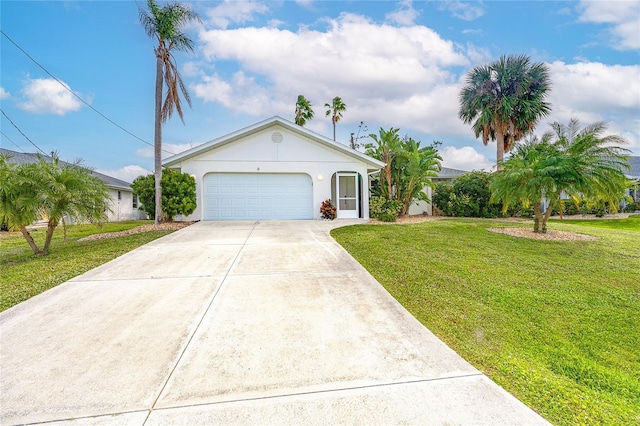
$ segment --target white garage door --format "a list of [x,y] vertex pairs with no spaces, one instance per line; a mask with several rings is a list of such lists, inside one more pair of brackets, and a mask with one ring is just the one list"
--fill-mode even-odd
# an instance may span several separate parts
[[245,220],[268,219],[313,219],[312,183],[311,176],[304,174],[211,173],[204,176],[204,220]]

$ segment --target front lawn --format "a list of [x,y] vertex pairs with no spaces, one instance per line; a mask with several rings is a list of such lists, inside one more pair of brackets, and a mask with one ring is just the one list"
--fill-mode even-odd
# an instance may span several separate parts
[[607,229],[551,221],[549,228],[595,235],[596,241],[545,241],[520,238],[489,232],[485,228],[500,226],[524,226],[511,222],[469,219],[447,219],[408,225],[383,226],[360,225],[336,229],[331,233],[407,310],[463,357],[503,387],[554,424],[564,425],[587,424],[640,424],[640,261],[640,231]]
[[638,215],[631,215],[624,219],[602,219],[584,220],[551,218],[550,223],[554,222],[568,224],[578,224],[583,226],[601,228],[624,230],[640,231],[640,214]]
[[[0,312],[17,304],[138,247],[171,232],[166,230],[146,232],[118,238],[79,242],[78,239],[94,234],[127,230],[141,225],[153,223],[153,221],[108,222],[101,226],[93,225],[76,225],[67,227],[67,238],[65,243],[62,226],[57,228],[54,235],[49,256],[35,256],[20,233],[0,232]],[[43,244],[46,228],[31,232],[38,245]]]

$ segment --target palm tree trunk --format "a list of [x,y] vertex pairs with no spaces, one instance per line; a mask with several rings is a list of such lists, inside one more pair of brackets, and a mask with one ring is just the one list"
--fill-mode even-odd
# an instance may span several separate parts
[[37,255],[41,253],[41,251],[37,246],[33,238],[29,232],[24,225],[20,225],[19,228],[22,234],[31,248],[33,252],[33,253]]
[[42,255],[47,255],[50,247],[54,231],[56,227],[58,222],[50,219],[48,223],[45,239],[45,242],[43,248],[41,252]]
[[336,138],[336,125],[335,114],[332,118],[333,126],[333,139],[335,142]]
[[502,164],[504,157],[504,135],[499,131],[496,132],[497,154],[496,159],[497,163],[496,170],[498,171],[503,170],[503,166]]
[[163,68],[163,61],[157,56],[156,73],[155,102],[154,156],[155,191],[155,225],[159,224],[162,220],[162,191],[161,187],[162,171],[162,160],[161,156],[162,148],[162,116],[161,112],[162,106]]
[[540,231],[541,222],[543,219],[541,205],[540,201],[534,203],[534,233],[538,233],[542,231]]

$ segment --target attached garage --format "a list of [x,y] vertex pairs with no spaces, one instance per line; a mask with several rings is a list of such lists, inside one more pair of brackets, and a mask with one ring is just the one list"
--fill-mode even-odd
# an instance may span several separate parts
[[230,220],[297,220],[322,219],[320,208],[324,201],[330,199],[335,206],[337,218],[368,218],[369,193],[367,186],[368,176],[379,171],[383,163],[360,152],[280,117],[273,117],[210,141],[173,156],[164,161],[164,166],[191,175],[196,181],[197,210],[181,220],[225,221]]
[[204,220],[247,220],[270,219],[313,219],[313,190],[311,177],[306,174],[268,173],[209,173],[204,176]]

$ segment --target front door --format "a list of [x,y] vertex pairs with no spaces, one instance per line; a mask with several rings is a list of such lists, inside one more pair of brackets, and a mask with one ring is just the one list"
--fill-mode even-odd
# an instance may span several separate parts
[[337,173],[336,180],[336,192],[338,200],[337,209],[337,218],[359,218],[359,196],[358,173]]

